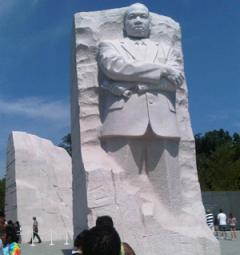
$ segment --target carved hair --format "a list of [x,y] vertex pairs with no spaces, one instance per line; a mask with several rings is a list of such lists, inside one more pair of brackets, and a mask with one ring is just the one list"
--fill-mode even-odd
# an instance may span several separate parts
[[149,15],[149,9],[143,4],[139,3],[135,3],[129,6],[124,14],[124,22],[125,24],[125,20],[131,10],[135,9],[136,7],[140,7],[146,10],[148,13]]
[[[144,9],[148,12],[149,18],[150,20],[151,18],[150,13],[148,7],[141,3],[135,3],[131,5],[127,8],[127,9],[124,14],[123,19],[124,29],[123,27],[124,36],[126,36],[125,23],[127,17],[130,11],[133,11],[131,10],[138,8],[136,7],[140,7]],[[150,34],[151,26],[150,24],[149,32]]]

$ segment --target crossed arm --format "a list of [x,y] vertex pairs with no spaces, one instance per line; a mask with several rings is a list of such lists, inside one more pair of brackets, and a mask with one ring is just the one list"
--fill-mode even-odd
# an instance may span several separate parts
[[101,42],[99,48],[98,62],[101,69],[105,74],[106,76],[115,81],[119,81],[138,82],[150,84],[159,84],[161,78],[164,77],[168,79],[172,83],[176,86],[180,86],[183,81],[183,77],[182,70],[178,62],[179,62],[178,56],[172,51],[170,50],[168,54],[168,58],[166,63],[149,63],[135,60],[134,62],[129,62],[125,60],[114,46],[114,45],[109,42]]

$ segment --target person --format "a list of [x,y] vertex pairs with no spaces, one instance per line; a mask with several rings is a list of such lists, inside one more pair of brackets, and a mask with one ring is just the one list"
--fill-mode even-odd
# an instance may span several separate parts
[[74,241],[74,249],[72,250],[72,254],[82,254],[83,241],[86,234],[87,234],[88,230],[84,230],[79,234],[78,234]]
[[106,226],[100,227],[95,226],[88,231],[85,236],[84,236],[82,249],[83,255],[116,255],[120,254],[121,247],[121,243],[120,238],[117,232],[114,228]]
[[217,239],[220,237],[219,228],[219,223],[217,215],[215,215],[214,218],[214,225],[215,235]]
[[41,243],[42,242],[40,237],[38,233],[38,222],[36,218],[37,217],[33,217],[33,235],[30,241],[28,242],[31,243],[32,243],[35,237],[38,239],[38,243]]
[[[12,220],[8,220],[7,222],[7,226],[8,226],[14,231],[16,236],[17,236],[17,234],[15,226]],[[17,241],[18,243],[18,238]]]
[[18,237],[18,243],[21,243],[21,227],[19,221],[16,221],[14,225],[17,237]]
[[14,225],[12,220],[8,220],[7,223],[7,225],[13,227]]
[[214,233],[214,216],[210,209],[207,209],[206,212],[206,220],[207,224],[213,233]]
[[[179,137],[180,139],[176,116],[176,90],[180,87],[184,80],[183,71],[183,64],[180,49],[167,44],[163,42],[156,42],[150,39],[151,28],[150,24],[151,19],[149,11],[145,5],[137,3],[130,6],[123,17],[125,38],[118,40],[109,40],[100,42],[97,60],[100,72],[99,77],[99,83],[105,94],[101,110],[102,125],[99,133],[102,143],[103,148],[125,169],[132,169],[128,173],[129,178],[136,180],[136,175],[140,175],[150,176],[151,181],[156,187],[157,191],[166,189],[170,192],[165,192],[166,196],[161,200],[165,199],[167,204],[174,200],[180,193],[179,172],[178,159]],[[163,166],[168,169],[163,171],[160,181],[158,172]],[[171,207],[178,206],[173,201]]]
[[227,239],[227,234],[226,232],[227,228],[226,230],[227,226],[227,217],[225,213],[224,213],[222,209],[220,209],[218,214],[217,216],[219,223],[219,228],[220,236],[218,237],[222,238],[221,237],[225,239]]
[[15,229],[11,225],[7,225],[5,229],[5,231],[2,239],[3,241],[3,254],[6,255],[19,255],[21,254],[21,250],[17,240],[18,239],[16,233]]
[[229,227],[230,225],[231,237],[232,241],[233,239],[237,239],[236,228],[237,221],[236,217],[234,217],[232,213],[229,213],[228,222]]
[[[112,218],[110,216],[106,215],[102,216],[99,216],[96,221],[96,227],[100,227],[99,228],[103,227],[107,227],[114,228],[114,224]],[[121,250],[120,255],[135,255],[135,253],[133,249],[129,244],[125,242],[121,242]]]

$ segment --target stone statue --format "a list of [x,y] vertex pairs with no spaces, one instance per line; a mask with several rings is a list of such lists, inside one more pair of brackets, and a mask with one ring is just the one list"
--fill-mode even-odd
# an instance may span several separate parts
[[160,137],[175,138],[179,138],[179,135],[176,121],[175,98],[176,88],[180,86],[183,80],[183,71],[181,54],[170,46],[160,42],[155,42],[149,39],[150,31],[150,15],[147,7],[141,4],[133,4],[127,11],[124,18],[124,29],[126,36],[123,40],[112,40],[101,42],[99,48],[99,65],[106,78],[100,85],[113,95],[108,97],[101,135],[102,137],[109,136],[143,136],[149,127],[153,134]]
[[124,16],[124,28],[125,38],[118,40],[101,41],[99,47],[98,63],[100,68],[104,75],[100,82],[100,86],[108,91],[103,109],[103,123],[100,132],[100,136],[105,139],[103,140],[105,150],[111,153],[116,160],[129,174],[136,181],[136,175],[141,174],[147,174],[158,191],[159,196],[164,197],[167,206],[177,208],[178,205],[176,195],[179,194],[179,183],[174,182],[180,178],[169,178],[165,175],[169,175],[178,176],[178,154],[179,134],[176,116],[176,89],[181,86],[184,78],[183,73],[183,64],[181,53],[175,48],[170,45],[160,41],[156,42],[149,38],[151,30],[151,19],[149,11],[145,5],[137,3],[130,6],[127,10]]
[[104,215],[111,216],[123,242],[128,242],[139,255],[169,254],[188,255],[220,255],[219,245],[206,224],[197,175],[195,156],[195,147],[188,109],[187,85],[184,76],[180,26],[172,19],[149,11],[147,7],[141,4],[134,4],[129,7],[102,11],[76,13],[74,19],[73,74],[71,94],[73,189],[73,222],[75,235],[84,229],[95,225],[96,217]]

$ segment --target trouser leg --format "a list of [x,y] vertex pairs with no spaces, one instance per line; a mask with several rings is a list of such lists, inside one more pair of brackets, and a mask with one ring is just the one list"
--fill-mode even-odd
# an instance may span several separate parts
[[37,238],[39,243],[41,243],[41,239],[39,235],[37,234],[39,233],[35,233],[36,238]]
[[151,182],[153,186],[155,192],[158,196],[161,201],[171,210],[178,211],[179,207],[180,209],[181,198],[180,175],[178,157],[178,149],[179,145],[178,140],[172,140],[157,138],[159,139],[151,139],[148,144],[147,149],[147,163],[148,175]]

